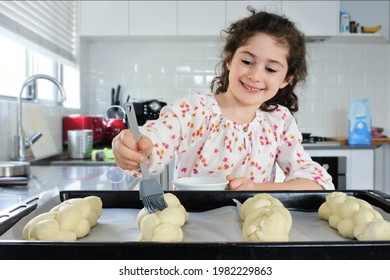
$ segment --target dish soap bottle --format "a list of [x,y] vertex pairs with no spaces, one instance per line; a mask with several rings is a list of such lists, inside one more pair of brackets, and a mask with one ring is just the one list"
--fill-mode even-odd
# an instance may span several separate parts
[[349,106],[348,129],[348,145],[371,145],[371,111],[370,111],[368,99],[356,99],[351,101]]

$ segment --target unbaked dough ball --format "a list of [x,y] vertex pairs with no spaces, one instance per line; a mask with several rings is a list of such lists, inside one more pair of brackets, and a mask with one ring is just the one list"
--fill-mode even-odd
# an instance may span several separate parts
[[146,241],[153,241],[154,237],[154,231],[156,227],[162,223],[161,218],[160,220],[158,216],[156,213],[152,213],[150,214],[149,214],[143,218],[140,224],[141,234]]
[[158,214],[158,216],[162,221],[163,223],[167,223],[175,225],[182,227],[186,221],[186,214],[181,208],[177,207],[167,207]]
[[98,219],[102,214],[103,209],[102,206],[102,202],[100,198],[96,196],[87,196],[89,197],[81,198],[75,198],[67,200],[66,200],[59,205],[50,210],[51,211],[58,211],[58,208],[63,206],[66,205],[73,205],[77,207],[82,211],[81,214],[82,217],[87,219],[90,225],[90,227],[92,227],[96,224]]
[[53,208],[48,212],[39,215],[30,220],[25,226],[23,230],[23,238],[27,240],[40,240],[63,241],[74,241],[78,238],[81,238],[89,234],[91,228],[96,225],[98,219],[102,213],[102,203],[100,198],[95,196],[76,199],[70,199],[65,201]]
[[333,192],[328,195],[327,194],[326,200],[320,207],[318,211],[320,218],[323,219],[328,220],[332,214],[338,211],[339,206],[343,203],[344,203],[347,198],[346,194],[342,192]]
[[138,228],[142,231],[138,239],[140,241],[176,242],[182,241],[183,237],[183,232],[181,227],[188,221],[189,215],[177,197],[171,193],[165,193],[164,196],[168,207],[162,210],[159,210],[153,213],[149,213],[146,208],[141,209],[138,213],[136,221]]
[[252,197],[248,198],[241,206],[240,211],[240,216],[242,221],[244,221],[248,215],[254,211],[254,210],[259,209],[264,207],[268,207],[274,205],[283,206],[283,204],[277,199],[266,193],[259,193],[261,194],[257,194]]
[[288,241],[290,232],[292,225],[292,218],[290,212],[283,205],[280,201],[269,194],[265,193],[261,193],[247,199],[242,205],[240,209],[240,216],[243,222],[242,233],[244,241],[257,242],[284,241]]
[[168,223],[162,223],[155,228],[154,234],[153,241],[160,242],[178,242],[182,241],[183,237],[183,232],[181,227]]
[[367,224],[361,224],[356,227],[354,233],[356,238],[361,241],[385,241],[390,240],[390,222],[383,220],[375,220]]
[[382,215],[372,207],[373,206],[366,201],[340,192],[333,192],[326,197],[326,201],[320,206],[318,212],[321,219],[328,220],[329,225],[333,228],[338,230],[338,233],[344,237],[361,240],[390,240],[390,237],[387,233],[387,229],[389,222],[383,220]]
[[264,241],[289,241],[289,233],[291,229],[292,223],[292,218],[290,213],[285,207],[281,206],[274,205],[254,210],[251,214],[248,215],[244,222],[242,231],[244,240],[253,242]]
[[137,226],[140,230],[141,226],[141,222],[144,218],[145,217],[150,214],[146,208],[145,207],[141,209],[138,213],[136,219]]

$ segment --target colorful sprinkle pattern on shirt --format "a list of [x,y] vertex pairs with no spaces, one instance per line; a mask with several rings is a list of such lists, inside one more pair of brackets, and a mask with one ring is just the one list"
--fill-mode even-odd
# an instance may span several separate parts
[[[179,99],[172,104],[164,107],[158,120],[150,121],[140,128],[142,134],[150,138],[154,144],[153,153],[150,157],[151,161],[150,172],[155,173],[161,172],[166,164],[173,159],[175,152],[176,156],[175,177],[194,176],[220,176],[224,177],[229,174],[238,177],[246,177],[258,183],[274,182],[276,163],[280,166],[286,177],[286,181],[298,178],[310,179],[319,183],[326,189],[334,189],[331,177],[324,168],[312,160],[301,144],[302,137],[295,120],[287,108],[280,106],[273,112],[263,112],[258,110],[253,121],[246,124],[240,124],[223,117],[217,102],[213,95],[192,94],[184,98]],[[139,171],[133,172],[133,176],[139,176]]]

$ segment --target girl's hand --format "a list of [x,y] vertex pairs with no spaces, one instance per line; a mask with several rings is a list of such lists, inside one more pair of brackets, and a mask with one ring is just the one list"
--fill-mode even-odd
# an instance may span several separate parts
[[135,170],[139,169],[139,163],[145,159],[149,157],[152,151],[153,144],[151,140],[146,136],[142,136],[141,140],[138,143],[129,129],[124,129],[114,138],[112,142],[112,146],[115,162],[121,169],[126,170]]
[[229,182],[228,186],[228,190],[257,190],[256,185],[253,181],[248,178],[244,177],[237,178],[231,175],[227,175],[226,178]]

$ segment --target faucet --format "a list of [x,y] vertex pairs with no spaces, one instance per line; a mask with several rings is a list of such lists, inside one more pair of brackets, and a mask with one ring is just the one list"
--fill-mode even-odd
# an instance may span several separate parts
[[64,90],[62,86],[59,81],[52,77],[48,75],[42,74],[36,74],[27,78],[23,83],[18,97],[17,98],[17,135],[14,136],[14,143],[15,160],[20,161],[27,161],[26,154],[26,148],[30,147],[34,143],[42,136],[41,132],[34,133],[25,140],[22,130],[22,94],[24,89],[28,84],[37,79],[45,79],[50,81],[54,83],[58,88],[61,94],[58,99],[58,104],[61,106],[66,99],[66,95]]

